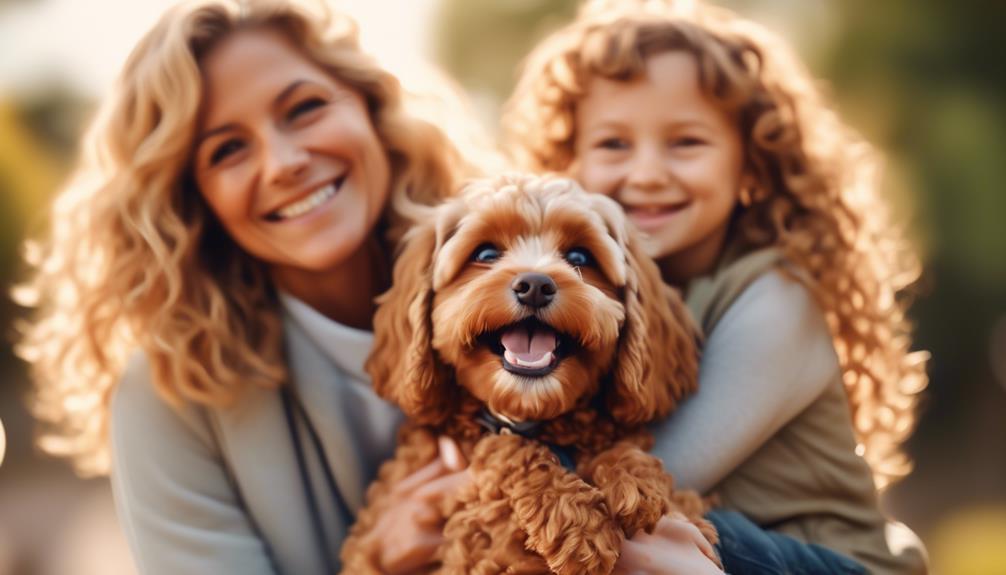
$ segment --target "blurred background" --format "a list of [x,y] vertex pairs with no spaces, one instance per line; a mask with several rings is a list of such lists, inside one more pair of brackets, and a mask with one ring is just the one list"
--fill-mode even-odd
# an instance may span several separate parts
[[[913,474],[886,492],[885,507],[924,538],[939,574],[1006,575],[1006,188],[1006,44],[1001,39],[1006,17],[1006,3],[999,0],[731,0],[722,3],[783,33],[796,47],[847,121],[888,153],[887,190],[924,256],[925,273],[914,294],[915,348],[931,351],[930,384],[923,401],[920,424],[907,449],[916,462]],[[6,339],[0,349],[0,417],[7,431],[7,454],[0,470],[0,575],[119,574],[135,573],[114,515],[106,479],[77,479],[65,463],[43,456],[33,445],[34,426],[25,409],[29,388],[25,367],[13,354],[14,323],[28,314],[9,301],[9,289],[25,272],[20,255],[21,239],[42,229],[46,204],[72,165],[79,135],[133,44],[170,2],[114,0],[0,0],[0,326]],[[518,63],[536,40],[571,17],[578,3],[571,0],[373,0],[343,3],[360,21],[364,44],[420,93],[428,72],[439,68],[457,80],[490,138],[497,128],[499,106],[511,89]]]

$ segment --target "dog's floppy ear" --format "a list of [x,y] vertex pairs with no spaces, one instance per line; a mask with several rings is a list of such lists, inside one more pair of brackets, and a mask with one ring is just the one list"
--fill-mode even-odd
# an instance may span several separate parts
[[626,424],[642,423],[662,417],[671,411],[684,396],[697,388],[699,332],[677,292],[662,281],[658,267],[645,252],[640,239],[616,206],[599,209],[611,233],[623,248],[626,260],[626,283],[624,289],[625,321],[620,338],[616,363],[606,396],[608,410],[617,421]]
[[418,224],[405,235],[402,249],[395,261],[392,287],[377,299],[379,305],[374,318],[374,346],[365,366],[377,394],[399,405],[407,415],[422,424],[440,424],[450,411],[453,402],[448,370],[437,358],[432,346],[431,308],[433,303],[432,264],[437,247],[437,228],[435,220]]

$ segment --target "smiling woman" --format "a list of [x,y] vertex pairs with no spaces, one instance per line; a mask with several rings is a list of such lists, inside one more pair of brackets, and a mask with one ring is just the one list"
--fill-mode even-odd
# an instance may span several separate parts
[[199,0],[171,8],[136,47],[85,140],[80,168],[53,204],[51,233],[34,252],[35,278],[21,293],[38,311],[19,349],[35,370],[35,414],[52,425],[41,443],[47,451],[71,457],[83,473],[111,472],[118,508],[135,557],[144,573],[332,573],[338,569],[338,548],[379,462],[390,453],[400,414],[373,394],[361,365],[370,348],[373,298],[388,286],[391,256],[411,213],[451,191],[464,166],[439,130],[404,113],[399,83],[359,49],[354,23],[322,5],[276,0]]
[[[317,278],[313,277],[355,257],[367,260],[372,254],[357,253],[375,226],[387,200],[390,169],[387,156],[370,121],[364,97],[304,57],[281,32],[265,29],[239,31],[225,39],[206,56],[201,70],[205,85],[193,173],[199,190],[231,238],[247,252],[267,264],[279,289],[302,294]],[[361,302],[359,317],[342,319],[358,328],[369,324],[368,306]]]

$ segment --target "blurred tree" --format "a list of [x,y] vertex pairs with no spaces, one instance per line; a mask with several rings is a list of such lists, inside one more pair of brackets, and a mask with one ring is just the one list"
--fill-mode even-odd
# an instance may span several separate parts
[[40,144],[35,134],[25,127],[18,112],[12,104],[0,101],[0,277],[8,281],[16,256],[16,246],[25,231],[24,223],[29,214],[37,214],[44,203],[58,183],[63,171],[61,163]]
[[[15,338],[12,325],[21,312],[9,298],[8,289],[16,281],[23,280],[25,268],[19,250],[23,238],[45,223],[43,216],[48,200],[65,175],[79,125],[56,128],[56,118],[79,116],[82,105],[80,100],[65,94],[55,93],[46,97],[33,100],[13,102],[0,100],[0,284],[4,291],[0,295],[0,324],[5,342]],[[0,387],[0,416],[7,428],[9,441],[6,468],[9,472],[29,462],[33,449],[31,442],[33,425],[23,402],[29,388],[23,365],[15,359],[11,346],[0,346],[0,379],[6,383]]]
[[453,76],[478,98],[490,99],[495,107],[509,94],[516,78],[517,65],[533,44],[554,29],[571,19],[580,3],[576,0],[441,0],[440,17],[436,25],[438,31],[433,35],[437,43],[435,50],[441,64],[447,68]]
[[904,159],[919,209],[919,226],[929,238],[925,290],[912,310],[918,324],[917,347],[932,351],[931,382],[920,426],[912,441],[912,451],[918,454],[916,472],[906,480],[901,492],[906,502],[914,494],[927,493],[930,510],[903,504],[904,516],[924,528],[954,506],[1006,500],[1006,417],[1006,392],[996,381],[988,356],[993,326],[1006,315],[1006,238],[1001,220],[1006,216],[1006,162],[1006,107],[1006,48],[1000,40],[1002,23],[1006,21],[1006,3],[982,0],[948,3],[936,1],[890,0],[882,3],[848,0],[840,4],[846,32],[832,53],[828,68],[838,98],[860,125],[884,128],[879,136],[896,157]]

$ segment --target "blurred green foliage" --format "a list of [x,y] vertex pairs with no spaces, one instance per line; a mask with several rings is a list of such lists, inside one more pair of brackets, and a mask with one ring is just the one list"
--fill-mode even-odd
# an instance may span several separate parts
[[438,59],[469,91],[486,92],[500,98],[508,94],[516,78],[517,62],[527,53],[530,46],[550,31],[571,19],[580,3],[576,0],[516,0],[498,1],[476,0],[441,0],[440,17],[433,37],[439,40],[435,48]]

